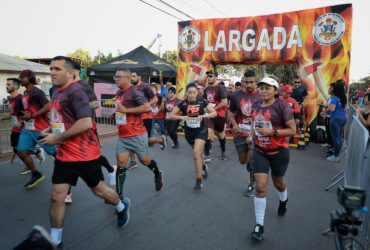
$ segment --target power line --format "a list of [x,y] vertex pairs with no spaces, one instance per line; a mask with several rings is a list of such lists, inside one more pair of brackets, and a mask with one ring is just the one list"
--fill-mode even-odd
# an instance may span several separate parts
[[157,7],[146,2],[142,0],[139,0],[139,1],[144,3],[152,7],[153,8],[154,8],[162,12],[175,18],[176,19],[181,20],[179,21],[184,21],[184,20],[177,17],[161,9],[160,9]]
[[226,17],[228,16],[219,10],[213,5],[206,0],[202,0],[215,10]]
[[156,0],[163,4],[180,13],[191,19],[195,19],[194,18],[182,11],[178,9],[173,6],[162,0]]

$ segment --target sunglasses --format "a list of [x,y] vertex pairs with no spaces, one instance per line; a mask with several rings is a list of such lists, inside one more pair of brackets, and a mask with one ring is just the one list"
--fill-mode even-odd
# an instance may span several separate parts
[[206,76],[209,78],[212,78],[216,76],[214,75],[210,74]]
[[294,83],[300,83],[300,81],[294,81]]

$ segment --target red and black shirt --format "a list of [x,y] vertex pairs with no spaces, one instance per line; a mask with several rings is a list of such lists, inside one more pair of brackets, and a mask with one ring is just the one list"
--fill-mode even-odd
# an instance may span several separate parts
[[[140,84],[136,86],[137,90],[141,91],[148,102],[156,96],[155,94],[149,85],[143,82],[140,83]],[[151,111],[142,114],[142,119],[152,119],[153,117],[153,115]]]
[[258,133],[256,129],[258,127],[268,127],[274,129],[282,129],[286,128],[286,123],[291,120],[293,120],[293,115],[290,107],[285,103],[279,99],[276,99],[272,105],[265,107],[261,107],[261,101],[255,102],[252,106],[252,114],[254,133],[254,142],[257,150],[264,153],[269,154],[276,154],[280,148],[288,148],[288,143],[285,137],[264,136]]
[[230,98],[230,104],[229,108],[230,112],[234,113],[235,119],[237,124],[241,127],[241,135],[244,136],[248,136],[248,130],[249,132],[252,124],[252,107],[253,103],[260,101],[260,97],[257,90],[253,91],[252,93],[248,93],[248,92],[244,90],[240,90],[233,93]]
[[[46,104],[49,102],[44,92],[38,88],[37,87],[33,87],[30,91],[25,91],[23,96],[22,99],[24,110],[30,114],[33,114],[39,110]],[[28,121],[24,121],[25,127],[25,129],[32,131],[42,131],[48,128],[49,128],[49,121],[46,113],[35,118]]]
[[170,98],[167,98],[164,104],[164,108],[166,120],[168,120],[170,115],[172,112],[174,107],[177,106],[180,101],[180,99],[179,99],[175,97],[175,98],[171,100]]
[[[220,104],[223,99],[227,99],[227,91],[225,87],[219,84],[218,84],[214,86],[208,86],[204,91],[204,98],[206,99],[208,103],[212,103],[216,105]],[[228,107],[225,107],[216,111],[218,116],[224,117],[226,116],[227,108]]]
[[[52,125],[52,132],[56,134],[62,133],[72,127],[75,122],[81,118],[93,116],[90,108],[88,96],[78,83],[75,82],[57,90],[53,94],[52,100],[50,104],[50,110]],[[58,147],[56,159],[62,162],[66,162],[89,161],[94,160],[100,157],[100,145],[96,133],[95,134],[91,128],[87,132],[66,140],[60,145]]]
[[206,107],[208,106],[208,102],[201,97],[197,97],[195,101],[192,101],[192,102],[187,99],[183,100],[179,103],[177,105],[178,109],[179,108],[182,115],[190,117],[185,123],[185,129],[184,127],[185,132],[194,130],[203,129],[205,126],[204,118],[199,122],[196,118],[201,115],[204,115],[206,112]]
[[[135,136],[142,135],[147,133],[146,129],[142,120],[142,114],[123,114],[116,111],[116,123],[118,127],[119,137],[123,138]],[[139,91],[135,86],[131,86],[124,91],[118,90],[115,98],[117,103],[118,101],[127,108],[132,108],[140,106],[148,103],[147,99],[144,96],[143,92]]]

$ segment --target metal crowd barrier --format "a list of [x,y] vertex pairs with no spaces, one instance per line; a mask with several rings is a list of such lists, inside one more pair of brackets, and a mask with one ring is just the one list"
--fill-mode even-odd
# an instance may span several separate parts
[[[9,120],[3,120],[5,121],[0,121],[0,154],[12,152],[12,149],[10,141],[11,127],[11,121]],[[7,113],[9,109],[8,106],[8,104],[2,104],[0,107],[0,114]]]
[[101,99],[103,100],[98,100],[99,104],[99,106],[95,111],[95,119],[97,123],[98,134],[101,135],[116,134],[117,132],[117,128],[115,122],[115,120],[111,118],[112,114],[114,114],[115,110],[115,104],[114,100],[110,99]]

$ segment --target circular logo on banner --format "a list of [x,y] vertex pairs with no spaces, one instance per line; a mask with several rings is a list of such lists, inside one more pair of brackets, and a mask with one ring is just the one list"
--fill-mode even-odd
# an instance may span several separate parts
[[187,26],[181,31],[179,39],[180,46],[183,50],[188,51],[192,51],[197,48],[198,48],[200,41],[200,33],[198,28],[194,26]]
[[345,24],[344,20],[342,16],[336,13],[328,13],[321,15],[315,22],[315,24],[313,28],[313,36],[316,42],[322,45],[330,46],[331,45],[337,42],[343,35],[345,31]]

